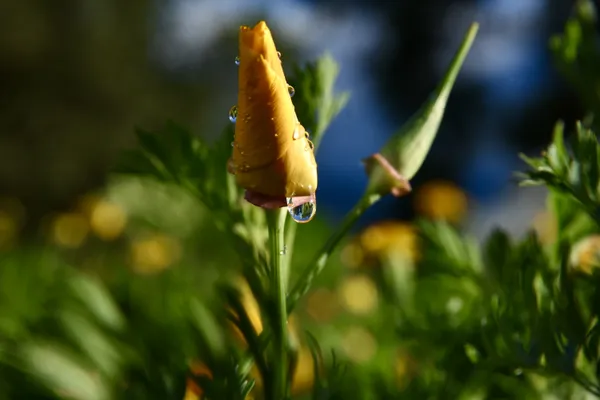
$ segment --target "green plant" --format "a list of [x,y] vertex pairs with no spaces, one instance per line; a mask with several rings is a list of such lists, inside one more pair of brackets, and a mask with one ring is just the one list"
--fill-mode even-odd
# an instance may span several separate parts
[[[131,221],[131,230],[168,229],[183,242],[183,255],[178,265],[147,275],[128,268],[120,241],[110,247],[93,243],[87,252],[63,251],[51,246],[24,246],[3,254],[0,260],[0,398],[152,399],[330,399],[428,399],[571,398],[600,397],[600,290],[595,258],[600,202],[600,146],[593,131],[593,117],[577,125],[568,144],[562,123],[557,124],[553,141],[540,158],[522,156],[531,169],[520,175],[522,184],[544,185],[549,188],[548,207],[557,224],[555,240],[544,242],[533,231],[519,239],[497,229],[481,244],[447,221],[418,220],[411,234],[418,244],[418,259],[410,255],[399,245],[375,252],[375,266],[350,270],[340,265],[340,246],[354,244],[349,230],[366,209],[388,194],[401,195],[411,192],[410,181],[423,163],[441,122],[450,91],[478,30],[473,24],[442,82],[431,98],[379,153],[364,161],[369,181],[362,198],[333,232],[328,232],[316,221],[300,228],[287,214],[287,209],[267,210],[248,204],[226,168],[234,132],[229,125],[215,143],[208,143],[171,121],[159,132],[136,131],[140,146],[125,153],[115,172],[120,178],[112,190],[153,205]],[[342,110],[350,95],[333,90],[339,66],[327,54],[314,63],[294,70],[295,106],[316,148],[331,121]],[[598,56],[592,4],[581,0],[564,34],[550,40],[561,70],[579,90],[589,110],[595,113],[597,92],[585,83],[600,78],[593,66]],[[361,298],[323,323],[311,316],[311,296],[320,294],[316,308],[326,308],[335,298],[326,296],[336,287],[343,289],[350,283]],[[101,267],[91,267],[84,261],[102,255]],[[311,379],[302,387],[298,373],[308,369]],[[138,187],[140,194],[123,194],[121,185]],[[205,244],[200,254],[193,252],[201,237]],[[171,208],[184,213],[175,223]],[[587,245],[587,252],[573,250]]]

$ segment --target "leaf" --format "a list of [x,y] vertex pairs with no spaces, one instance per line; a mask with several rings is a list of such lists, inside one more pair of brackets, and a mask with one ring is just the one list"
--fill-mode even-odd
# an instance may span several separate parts
[[483,256],[485,264],[490,270],[497,280],[501,282],[505,279],[507,273],[511,273],[506,269],[509,268],[510,257],[512,250],[511,241],[507,233],[499,229],[495,229],[488,238],[484,245],[484,251]]
[[381,154],[409,181],[420,168],[428,153],[443,118],[447,102],[459,72],[476,37],[479,27],[478,23],[473,23],[469,29],[452,61],[443,79],[429,101],[424,104],[421,108],[392,138],[381,150]]
[[64,311],[60,313],[59,318],[72,341],[76,343],[83,353],[93,362],[97,369],[101,371],[107,376],[114,379],[118,377],[120,372],[120,367],[123,362],[123,355],[117,347],[115,342],[112,340],[86,318],[78,313],[71,311]]
[[100,282],[92,278],[79,273],[69,278],[69,285],[72,291],[75,295],[97,319],[100,322],[106,326],[116,331],[122,331],[125,327],[125,322],[124,318],[109,292],[106,289]]
[[565,173],[568,167],[569,157],[564,142],[564,123],[560,121],[555,124],[553,139],[553,143],[548,147],[547,154],[550,166],[555,170],[558,175],[561,176]]
[[465,271],[469,274],[473,272],[477,272],[481,270],[482,264],[481,255],[478,248],[474,242],[468,238],[462,237],[456,229],[447,222],[441,221],[430,221],[420,220],[418,225],[421,236],[424,242],[424,246],[427,250],[423,256],[430,261],[432,268],[442,268],[450,272],[461,274],[461,270]]
[[22,346],[21,352],[25,366],[28,372],[62,397],[67,397],[79,400],[107,400],[111,398],[108,389],[103,383],[101,378],[93,374],[86,365],[81,362],[64,348],[48,342],[49,343],[27,343]]
[[443,118],[447,102],[459,72],[474,41],[479,27],[478,23],[473,23],[465,36],[444,77],[430,98],[402,127],[383,147],[379,152],[363,160],[369,180],[367,193],[384,195],[390,192],[396,196],[400,196],[411,191],[409,182],[421,167],[433,143]]
[[190,300],[189,308],[190,316],[194,325],[200,333],[204,342],[210,350],[214,358],[221,359],[224,357],[226,344],[224,338],[223,333],[214,316],[210,311],[200,300],[194,298]]
[[345,106],[349,100],[350,92],[335,93],[334,88],[340,67],[330,53],[326,53],[315,62],[309,64],[302,68],[296,66],[294,76],[291,81],[297,90],[293,100],[300,120],[311,135],[311,139],[317,150],[324,133],[331,122]]

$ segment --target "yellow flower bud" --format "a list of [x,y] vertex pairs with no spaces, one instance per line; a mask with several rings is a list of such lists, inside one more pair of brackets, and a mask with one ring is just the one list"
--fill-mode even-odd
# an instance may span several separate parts
[[269,29],[264,21],[252,28],[244,26],[240,27],[239,40],[239,83],[234,145],[232,155],[228,163],[229,172],[235,174],[237,183],[247,191],[246,198],[254,204],[266,207],[283,207],[287,205],[286,198],[313,197],[317,187],[317,168],[312,145],[304,128],[298,120],[278,53]]

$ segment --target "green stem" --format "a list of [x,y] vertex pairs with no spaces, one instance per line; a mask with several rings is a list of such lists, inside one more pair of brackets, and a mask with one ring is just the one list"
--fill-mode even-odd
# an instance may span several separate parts
[[272,387],[265,389],[271,393],[265,394],[273,400],[282,400],[286,398],[287,394],[287,325],[286,286],[285,275],[282,269],[284,265],[283,260],[285,256],[284,245],[284,231],[287,214],[287,208],[283,208],[276,210],[266,210],[269,235],[271,262],[271,294],[273,297],[274,308],[271,314],[271,319],[273,326],[275,353],[276,360],[272,369],[273,375]]
[[286,252],[285,256],[282,261],[282,269],[286,286],[289,285],[289,280],[291,268],[291,263],[293,255],[293,251],[295,242],[296,231],[298,224],[290,218],[286,220],[285,229],[285,244]]
[[345,217],[340,227],[328,240],[313,260],[305,269],[292,288],[288,297],[288,312],[291,312],[293,308],[301,297],[307,293],[313,281],[323,270],[327,262],[329,257],[337,245],[350,229],[356,221],[365,211],[383,196],[367,192],[348,214]]

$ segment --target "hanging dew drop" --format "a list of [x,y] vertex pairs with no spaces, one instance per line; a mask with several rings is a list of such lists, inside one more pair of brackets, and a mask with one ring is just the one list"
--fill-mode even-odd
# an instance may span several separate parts
[[239,66],[240,64],[240,60],[239,56],[236,56],[235,59],[235,64]]
[[237,118],[237,112],[238,114],[237,107],[238,106],[234,106],[230,109],[229,114],[229,120],[233,123],[235,123]]
[[291,98],[292,97],[293,97],[295,93],[295,90],[293,86],[289,85],[288,86],[288,92]]
[[311,199],[311,200],[300,205],[294,207],[293,203],[293,199],[288,198],[288,211],[293,220],[298,223],[307,223],[313,219],[316,214],[316,205],[315,201]]
[[282,56],[281,52],[277,51],[277,55],[280,60]]

